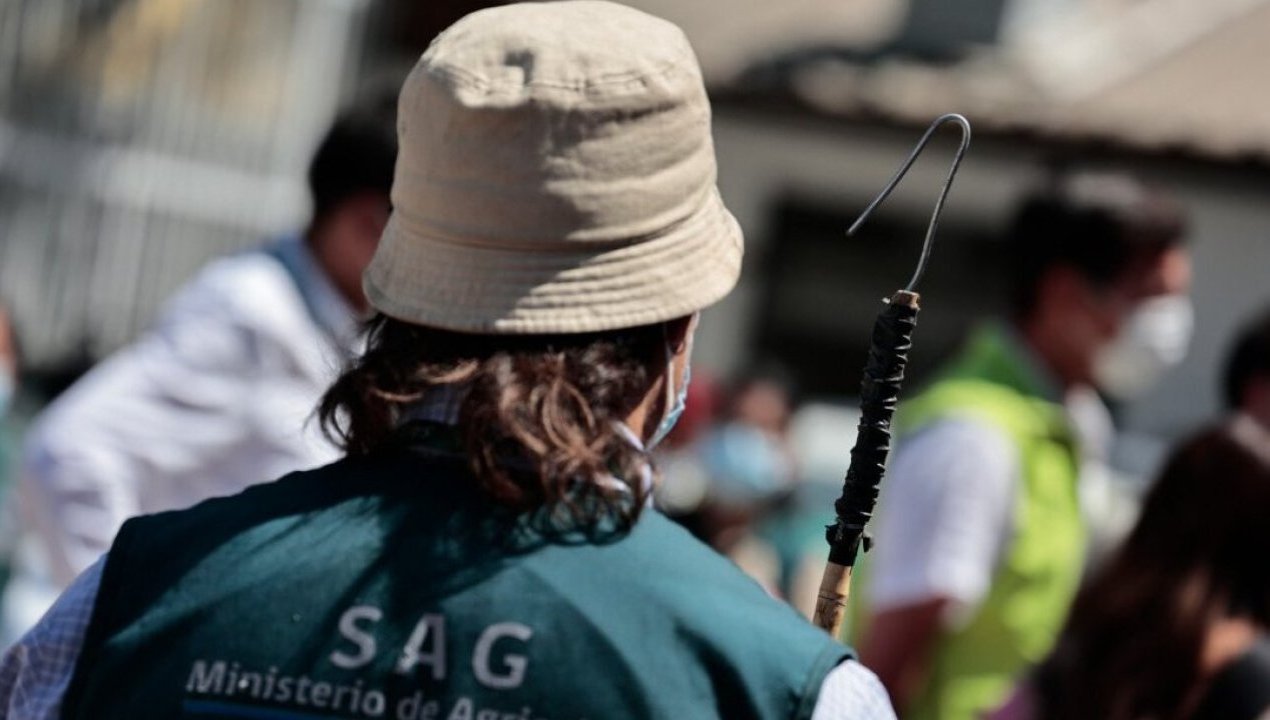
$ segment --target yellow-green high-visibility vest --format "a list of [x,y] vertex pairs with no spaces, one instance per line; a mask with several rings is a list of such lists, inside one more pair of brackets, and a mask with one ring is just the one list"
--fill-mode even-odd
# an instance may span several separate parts
[[[942,636],[935,644],[926,685],[904,717],[919,720],[972,720],[1004,701],[1020,674],[1047,655],[1060,630],[1080,578],[1085,539],[1077,492],[1079,462],[1074,437],[1063,406],[1046,398],[1023,350],[1003,328],[987,327],[974,334],[964,350],[926,391],[902,404],[897,424],[903,437],[939,420],[962,418],[986,423],[1006,434],[1018,450],[1021,472],[1015,507],[1014,533],[987,595],[969,623]],[[905,498],[892,496],[888,501],[902,503]]]

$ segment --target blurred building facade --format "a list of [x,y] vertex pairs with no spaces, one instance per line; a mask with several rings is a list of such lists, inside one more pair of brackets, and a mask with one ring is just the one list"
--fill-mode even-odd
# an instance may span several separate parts
[[915,385],[947,353],[977,316],[1008,311],[998,237],[1016,200],[1059,167],[1124,169],[1177,194],[1191,212],[1197,330],[1188,359],[1148,395],[1119,409],[1130,433],[1170,438],[1219,412],[1218,372],[1236,325],[1270,301],[1263,278],[1270,263],[1270,108],[1256,86],[1260,47],[1270,35],[1270,1],[1228,0],[1200,4],[1165,0],[974,0],[965,4],[922,0],[795,1],[776,5],[744,2],[676,3],[669,0],[638,0],[635,4],[677,20],[696,41],[713,91],[721,191],[747,231],[748,268],[742,285],[702,326],[701,361],[726,369],[755,349],[775,354],[796,369],[813,394],[854,391],[877,302],[905,281],[917,257],[929,212],[956,143],[956,131],[947,128],[862,233],[848,240],[842,232],[889,178],[931,119],[945,112],[962,112],[975,124],[975,140],[950,198],[927,278],[912,367]]
[[[627,0],[681,24],[698,49],[713,94],[721,190],[747,232],[749,259],[741,287],[702,325],[697,362],[723,375],[760,353],[786,362],[813,395],[850,397],[856,389],[874,310],[911,273],[930,207],[955,142],[948,130],[859,237],[848,240],[841,232],[886,180],[933,116],[960,111],[974,122],[977,136],[952,195],[923,292],[926,299],[913,367],[918,382],[978,315],[1006,311],[996,238],[1018,196],[1057,163],[1128,169],[1179,194],[1193,213],[1198,330],[1191,356],[1155,393],[1124,409],[1130,429],[1171,436],[1217,411],[1216,369],[1235,324],[1270,299],[1262,278],[1270,260],[1270,120],[1256,72],[1262,38],[1270,36],[1270,0],[791,0]],[[82,349],[97,356],[121,344],[151,319],[156,304],[206,258],[297,227],[307,207],[302,175],[307,152],[338,106],[368,82],[404,71],[436,32],[468,11],[496,2],[382,0],[12,0],[0,6],[0,290],[13,304],[33,364],[50,363]]]
[[0,293],[13,307],[30,365],[36,368],[82,354],[96,358],[127,341],[150,320],[158,303],[207,259],[297,228],[309,209],[303,177],[311,150],[354,80],[366,0],[11,0],[0,7]]

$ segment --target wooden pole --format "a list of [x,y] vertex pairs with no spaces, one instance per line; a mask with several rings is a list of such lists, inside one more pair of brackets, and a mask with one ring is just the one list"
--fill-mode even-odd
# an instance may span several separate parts
[[852,568],[829,561],[826,565],[819,590],[813,619],[815,624],[833,637],[838,637],[844,620],[847,603],[849,599]]

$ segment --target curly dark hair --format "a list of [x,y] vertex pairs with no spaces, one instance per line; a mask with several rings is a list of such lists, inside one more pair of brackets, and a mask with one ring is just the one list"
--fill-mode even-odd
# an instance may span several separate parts
[[605,332],[564,335],[474,335],[415,325],[380,315],[369,323],[368,348],[327,391],[318,410],[324,432],[350,455],[373,454],[399,436],[404,412],[434,389],[450,388],[461,394],[456,428],[471,471],[483,492],[496,504],[519,515],[541,511],[558,516],[563,512],[574,526],[611,522],[627,528],[638,516],[651,489],[645,479],[652,469],[645,451],[625,437],[619,425],[665,373],[665,343],[687,324],[688,319]]

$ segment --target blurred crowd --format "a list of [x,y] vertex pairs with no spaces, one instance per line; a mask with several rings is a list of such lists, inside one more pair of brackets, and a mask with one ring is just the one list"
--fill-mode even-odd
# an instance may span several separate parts
[[[1187,352],[1195,320],[1188,293],[1192,270],[1183,209],[1163,190],[1146,188],[1127,175],[1074,172],[1023,201],[1007,237],[1015,301],[1011,317],[986,318],[935,378],[900,402],[896,444],[873,530],[877,546],[858,567],[851,637],[866,665],[879,674],[902,718],[975,718],[998,707],[997,720],[1036,718],[1260,717],[1270,704],[1267,544],[1270,540],[1270,312],[1249,320],[1229,345],[1221,384],[1227,413],[1180,443],[1157,477],[1135,484],[1112,467],[1116,405],[1152,388]],[[853,434],[827,419],[815,404],[800,408],[792,379],[771,365],[742,375],[730,383],[693,385],[686,422],[659,454],[666,478],[658,493],[663,508],[767,587],[810,617],[824,555],[823,528],[831,518],[836,477],[816,477],[800,460],[815,461],[817,437],[798,437],[790,428],[837,434],[841,449]]]
[[[1073,173],[1034,193],[1019,208],[1008,239],[1015,292],[1014,315],[984,320],[932,381],[906,392],[897,421],[897,441],[874,531],[877,547],[861,564],[848,636],[884,682],[903,718],[972,718],[999,706],[995,718],[1253,717],[1231,711],[1270,702],[1270,466],[1270,314],[1250,319],[1228,350],[1222,389],[1228,413],[1180,444],[1142,498],[1110,468],[1115,403],[1145,390],[1185,355],[1192,330],[1185,212],[1162,190],[1145,188],[1127,175]],[[298,234],[210,264],[175,295],[149,333],[88,372],[20,427],[13,412],[22,378],[20,335],[0,311],[0,407],[8,417],[3,438],[4,639],[11,643],[30,627],[66,585],[106,550],[123,520],[241,490],[244,480],[321,464],[337,454],[312,423],[313,408],[335,369],[358,351],[366,302],[358,282],[387,220],[394,147],[391,119],[363,109],[339,119],[318,149],[308,175],[316,211]],[[824,560],[824,540],[858,414],[848,403],[800,398],[796,377],[774,360],[757,358],[734,378],[692,377],[681,420],[657,450],[656,505],[766,588],[810,617]]]
[[[1150,388],[1186,355],[1194,327],[1187,211],[1165,188],[1146,187],[1128,174],[1073,171],[1053,176],[1016,207],[1004,242],[1013,293],[1009,316],[983,319],[931,380],[905,390],[895,424],[896,439],[872,533],[875,546],[858,566],[847,639],[883,683],[901,717],[1031,719],[1255,718],[1270,713],[1270,353],[1270,308],[1229,339],[1222,383],[1225,411],[1177,442],[1156,475],[1127,483],[1112,462],[1118,404]],[[1,638],[7,646],[29,629],[64,588],[107,550],[124,520],[236,492],[251,482],[332,461],[340,454],[313,420],[313,411],[337,370],[362,350],[369,306],[360,281],[389,219],[395,145],[391,101],[368,103],[338,120],[315,151],[308,176],[314,211],[294,234],[210,263],[171,297],[151,329],[52,398],[24,390],[20,331],[0,306],[0,439]],[[846,398],[803,397],[797,377],[776,358],[754,357],[733,377],[691,376],[681,420],[656,449],[655,506],[752,576],[769,593],[811,616],[825,555],[825,537],[859,415]]]

